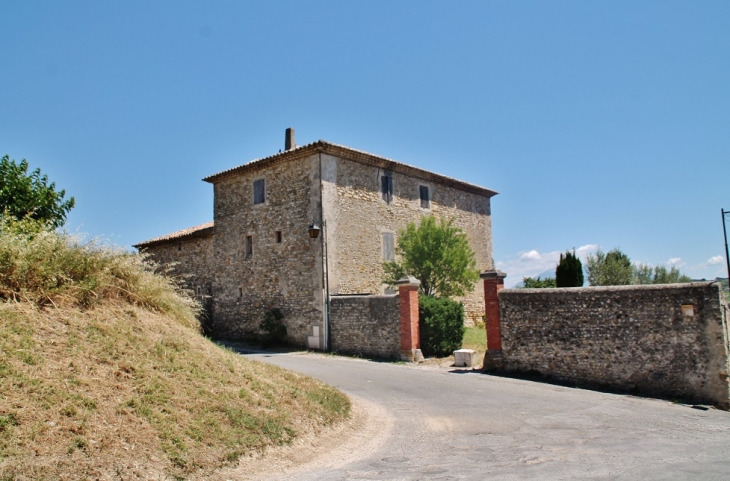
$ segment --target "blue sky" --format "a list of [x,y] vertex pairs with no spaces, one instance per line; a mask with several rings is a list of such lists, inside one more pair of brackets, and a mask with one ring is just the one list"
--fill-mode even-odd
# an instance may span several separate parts
[[730,209],[730,1],[432,2],[428,1],[302,2],[161,2],[42,2],[5,0],[0,5],[3,33],[0,45],[0,155],[26,159],[77,198],[66,227],[127,245],[212,220],[212,187],[199,179],[283,148],[284,128],[295,127],[299,145],[321,139],[388,157],[497,190],[493,203],[494,258],[511,285],[554,266],[559,252],[574,247],[582,253],[619,247],[636,262],[677,265],[693,278],[726,276],[720,208]]

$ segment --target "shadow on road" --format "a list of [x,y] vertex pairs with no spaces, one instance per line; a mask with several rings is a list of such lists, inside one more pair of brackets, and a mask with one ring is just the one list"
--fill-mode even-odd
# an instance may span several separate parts
[[559,386],[574,389],[582,389],[611,394],[647,399],[660,399],[674,403],[701,410],[706,410],[713,406],[710,404],[694,404],[686,399],[643,395],[640,389],[624,390],[602,384],[570,381],[542,374],[538,372],[517,372],[495,371],[490,372],[473,369],[454,369],[447,372],[454,374],[472,374],[495,377],[515,379]]

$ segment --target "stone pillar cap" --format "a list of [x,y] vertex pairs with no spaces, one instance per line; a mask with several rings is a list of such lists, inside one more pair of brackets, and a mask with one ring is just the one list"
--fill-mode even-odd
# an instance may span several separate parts
[[507,275],[507,274],[499,270],[492,270],[488,271],[485,271],[481,273],[480,274],[480,278],[485,279],[503,279],[508,276]]
[[400,279],[396,282],[396,285],[401,286],[419,286],[421,285],[421,281],[412,276],[407,276]]

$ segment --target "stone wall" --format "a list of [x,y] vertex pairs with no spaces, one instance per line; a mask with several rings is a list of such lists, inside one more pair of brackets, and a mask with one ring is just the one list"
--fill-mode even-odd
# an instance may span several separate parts
[[[418,222],[427,214],[454,220],[454,225],[464,230],[475,253],[478,270],[493,269],[490,200],[488,196],[470,192],[393,170],[389,171],[393,181],[393,199],[389,204],[381,196],[380,178],[386,171],[386,163],[383,168],[322,154],[323,203],[329,230],[330,279],[332,292],[340,294],[383,294],[386,287],[382,284],[383,270],[383,232],[396,234],[411,222]],[[467,323],[481,322],[484,311],[482,282],[477,281],[472,292],[463,299]],[[427,186],[430,194],[430,207],[421,208],[419,186]]]
[[396,294],[386,296],[336,296],[331,298],[330,311],[332,351],[345,354],[361,355],[366,357],[400,359],[400,325],[399,298]]
[[176,277],[182,281],[185,287],[194,292],[197,298],[201,300],[208,299],[212,293],[213,272],[215,264],[213,252],[213,233],[204,236],[176,239],[170,242],[151,245],[143,249],[160,265],[162,270]]
[[536,372],[566,381],[600,385],[631,392],[710,403],[728,408],[728,316],[718,284],[702,282],[692,284],[545,289],[504,289],[498,295],[501,330],[502,366],[507,371]]
[[[479,269],[492,269],[490,197],[496,192],[365,153],[323,142],[317,142],[228,170],[204,179],[214,185],[214,226],[207,237],[181,240],[180,235],[190,229],[139,244],[162,263],[177,262],[176,272],[189,276],[191,286],[210,298],[210,327],[215,336],[232,339],[255,337],[260,334],[259,325],[267,310],[277,308],[284,313],[289,342],[312,348],[324,348],[325,280],[329,276],[331,295],[366,294],[385,295],[383,281],[383,232],[395,234],[410,222],[417,222],[424,214],[454,219],[454,223],[465,231],[476,254]],[[469,323],[479,322],[484,312],[482,284],[476,283],[474,292],[463,299]],[[387,170],[392,175],[394,196],[390,203],[381,200],[379,175]],[[307,229],[313,220],[324,223],[319,239],[310,239]],[[254,202],[254,183],[265,183],[265,202]],[[426,209],[420,206],[419,186],[429,187],[430,204]],[[326,240],[328,259],[323,261]],[[365,347],[375,356],[380,351]]]
[[[259,333],[259,324],[268,309],[279,308],[284,315],[290,342],[305,346],[314,326],[323,326],[323,279],[321,257],[321,240],[310,239],[307,230],[312,220],[319,217],[319,168],[317,155],[286,162],[265,163],[218,180],[214,185],[214,213],[215,233],[214,248],[216,259],[214,290],[214,321],[212,326],[217,336],[235,339],[251,337]],[[265,202],[256,206],[253,202],[253,183],[260,179],[265,180]],[[252,254],[246,254],[246,239],[249,235],[252,239]]]

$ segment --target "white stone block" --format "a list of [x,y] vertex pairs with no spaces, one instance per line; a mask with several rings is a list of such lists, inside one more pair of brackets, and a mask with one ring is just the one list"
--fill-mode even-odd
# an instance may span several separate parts
[[478,356],[476,351],[471,349],[461,349],[454,351],[454,367],[474,367],[478,365],[479,361]]
[[307,337],[307,344],[309,349],[320,349],[320,330],[319,326],[314,325],[316,326],[312,326],[312,335]]

